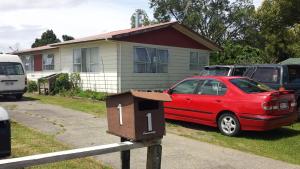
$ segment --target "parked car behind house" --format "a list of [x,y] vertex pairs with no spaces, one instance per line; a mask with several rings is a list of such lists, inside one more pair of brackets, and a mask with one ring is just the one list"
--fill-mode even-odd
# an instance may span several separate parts
[[17,99],[21,99],[23,95],[26,91],[26,86],[27,82],[26,75],[24,71],[24,68],[20,59],[17,55],[0,54],[0,95],[6,96],[11,95],[15,96]]
[[249,66],[243,65],[215,65],[211,66],[205,66],[203,70],[200,73],[201,76],[243,76],[244,72],[246,71]]
[[289,125],[295,122],[297,118],[296,107],[296,102],[294,92],[290,91],[277,91],[270,88],[263,84],[244,77],[235,77],[231,76],[227,77],[223,76],[197,76],[195,77],[187,78],[165,91],[171,95],[173,101],[164,103],[165,109],[165,118],[170,119],[179,120],[207,125],[220,128],[219,129],[222,133],[229,136],[233,136],[238,134],[240,130],[248,130],[261,131],[274,129],[285,125]]
[[257,65],[253,65],[246,70],[244,74],[244,76],[246,76],[257,81],[265,84],[274,89],[279,90],[277,89],[286,90],[291,90],[295,91],[296,98],[298,105],[298,112],[300,112],[300,65],[292,64],[281,65],[279,64],[261,64]]

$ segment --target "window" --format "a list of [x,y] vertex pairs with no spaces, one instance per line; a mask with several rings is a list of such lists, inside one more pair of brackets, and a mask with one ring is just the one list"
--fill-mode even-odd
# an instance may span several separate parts
[[19,63],[7,62],[9,63],[4,62],[1,62],[0,65],[0,75],[24,75],[24,71],[21,64]]
[[218,81],[214,80],[206,80],[199,88],[197,92],[198,94],[205,95],[225,95],[226,91],[227,91],[227,87],[222,83]]
[[233,76],[243,76],[243,75],[247,68],[246,67],[242,67],[240,68],[234,68]]
[[201,70],[203,67],[208,65],[209,61],[209,56],[207,54],[198,52],[190,52],[190,70]]
[[230,68],[228,67],[207,67],[199,73],[201,74],[199,75],[204,76],[210,76],[208,75],[217,76],[228,76],[228,74],[230,70]]
[[258,93],[271,91],[273,89],[271,89],[265,85],[249,79],[241,78],[237,78],[235,79],[231,79],[230,82],[243,91],[247,93]]
[[34,56],[23,56],[22,58],[21,56],[23,64],[25,68],[25,70],[29,72],[34,71]]
[[44,54],[43,57],[43,70],[54,70],[54,54]]
[[280,77],[280,73],[279,68],[269,67],[258,67],[253,76],[252,79],[254,79],[260,82],[265,83],[279,83]]
[[172,89],[172,93],[177,94],[193,94],[198,85],[198,80],[187,80],[182,82]]
[[73,50],[73,71],[76,72],[98,72],[99,70],[99,48],[78,48]]
[[288,68],[288,73],[289,83],[300,83],[300,66],[298,65],[289,65],[287,66]]
[[135,53],[134,58],[134,72],[137,73],[167,73],[168,71],[168,50],[165,50],[153,48],[135,47],[134,50]]

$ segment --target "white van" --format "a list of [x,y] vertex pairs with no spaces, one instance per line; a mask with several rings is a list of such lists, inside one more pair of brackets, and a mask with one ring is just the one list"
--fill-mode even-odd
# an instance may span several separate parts
[[16,99],[21,99],[23,95],[26,91],[27,89],[26,84],[27,86],[27,80],[23,65],[21,59],[16,55],[0,54],[0,95],[5,96],[7,96],[12,95],[16,97]]

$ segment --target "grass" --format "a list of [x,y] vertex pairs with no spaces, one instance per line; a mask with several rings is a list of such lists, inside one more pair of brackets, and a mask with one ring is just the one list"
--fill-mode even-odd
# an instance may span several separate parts
[[[15,122],[12,122],[12,157],[20,157],[24,156],[51,152],[70,149],[69,147],[55,140],[53,136],[42,134],[32,129],[23,126]],[[69,168],[76,169],[108,169],[108,167],[103,166],[97,161],[90,158],[81,158],[83,159],[78,159],[59,162],[31,167],[30,169],[51,169],[55,168],[64,169],[71,169]]]
[[291,163],[300,165],[300,123],[297,123],[292,126],[282,128],[270,131],[264,132],[243,132],[237,137],[230,137],[222,135],[218,130],[219,129],[194,124],[190,124],[182,122],[168,121],[167,126],[167,130],[172,133],[193,139],[210,143],[239,150],[283,161]]
[[25,100],[39,100],[41,103],[58,105],[63,107],[68,108],[75,110],[81,111],[100,117],[106,114],[106,109],[105,102],[99,101],[93,101],[88,99],[76,98],[67,97],[55,96],[48,96],[33,94],[26,94],[25,96]]
[[[237,137],[228,137],[223,135],[215,128],[208,127],[201,125],[186,123],[182,122],[168,121],[167,124],[167,131],[172,133],[197,140],[206,142],[243,151],[283,161],[300,165],[300,124],[299,122],[289,127],[284,127],[280,129],[275,130],[266,132],[243,132]],[[105,109],[105,102],[94,102],[90,100],[81,100],[75,99],[56,96],[48,96],[28,95],[32,98],[37,99],[44,103],[55,104],[60,105],[64,107],[89,113],[94,112],[99,112],[92,114],[100,115],[104,115]]]

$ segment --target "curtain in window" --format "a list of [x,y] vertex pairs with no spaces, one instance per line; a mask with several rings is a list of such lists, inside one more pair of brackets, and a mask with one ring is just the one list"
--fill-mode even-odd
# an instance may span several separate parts
[[82,48],[80,49],[74,49],[73,56],[74,72],[98,72],[99,70],[99,48]]
[[43,55],[43,70],[54,70],[54,54],[45,54],[47,55]]
[[32,56],[24,56],[23,58],[22,56],[22,61],[26,71],[31,72],[29,71],[34,71],[34,57]]

